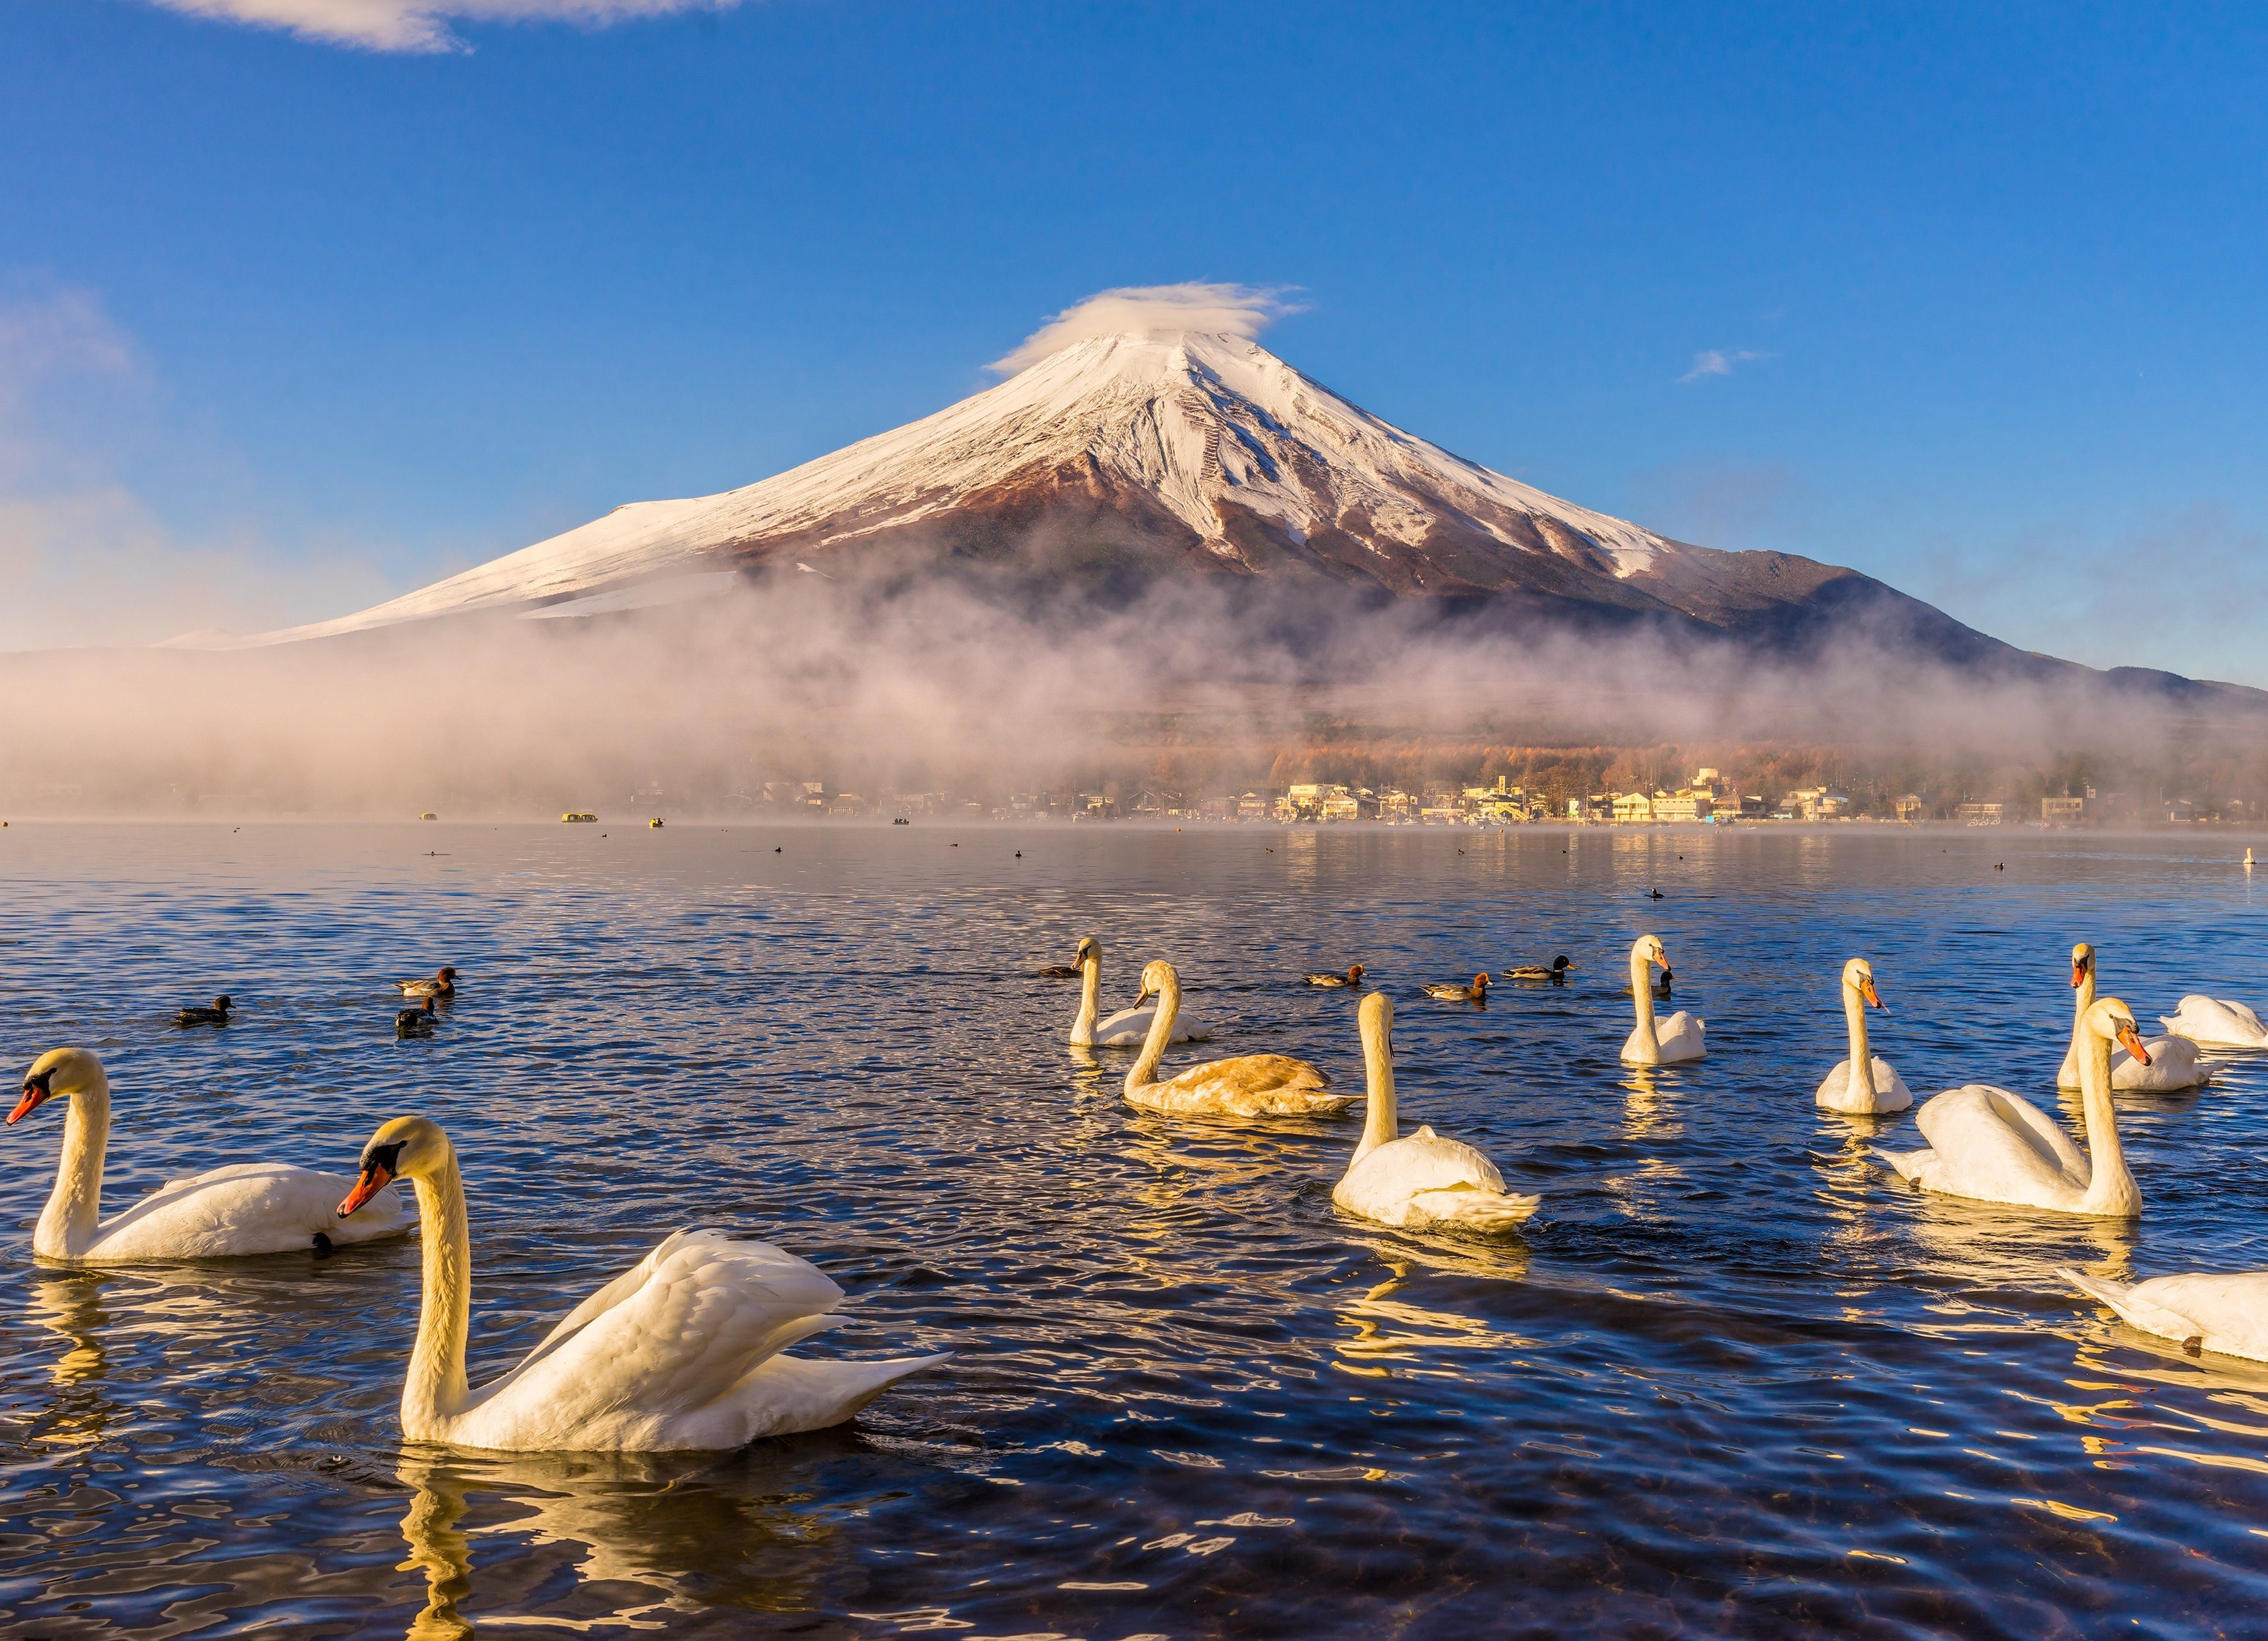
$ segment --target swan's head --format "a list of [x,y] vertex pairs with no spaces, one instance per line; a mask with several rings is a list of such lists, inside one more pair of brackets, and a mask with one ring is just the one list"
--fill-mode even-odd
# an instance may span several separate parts
[[1100,961],[1100,946],[1092,937],[1082,937],[1079,943],[1074,960],[1075,966],[1083,966],[1090,960]]
[[1361,1038],[1366,1046],[1373,1047],[1382,1053],[1390,1063],[1393,1053],[1392,1024],[1394,1011],[1391,999],[1383,992],[1374,991],[1366,995],[1359,1009],[1359,1023]]
[[2099,1038],[2112,1040],[2125,1050],[2137,1063],[2146,1066],[2151,1062],[2131,1009],[2118,998],[2102,998],[2094,1004],[2081,1018],[2081,1030]]
[[1165,960],[1154,960],[1145,967],[1141,979],[1141,992],[1136,1002],[1138,1006],[1161,994],[1169,987],[1178,988],[1178,975],[1173,965]]
[[357,1182],[336,1210],[340,1218],[350,1216],[395,1179],[422,1177],[438,1172],[453,1157],[452,1147],[441,1127],[429,1120],[415,1116],[394,1119],[380,1127],[363,1149]]
[[1634,963],[1649,963],[1667,970],[1668,966],[1665,948],[1658,935],[1648,934],[1640,937],[1632,946],[1631,954]]
[[53,1098],[85,1092],[108,1092],[107,1076],[96,1053],[76,1046],[53,1049],[37,1059],[25,1074],[18,1102],[5,1120],[11,1126]]
[[2088,942],[2079,942],[2072,950],[2072,970],[2071,987],[2075,989],[2082,986],[2094,972],[2095,960],[2094,949]]
[[1845,989],[1858,992],[1870,1006],[1879,1009],[1887,1009],[1878,993],[1870,963],[1864,958],[1853,958],[1847,963],[1843,972],[1843,985]]

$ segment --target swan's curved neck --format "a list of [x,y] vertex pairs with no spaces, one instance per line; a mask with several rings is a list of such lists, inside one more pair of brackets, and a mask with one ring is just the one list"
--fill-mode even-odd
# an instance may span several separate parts
[[61,1157],[55,1186],[34,1229],[33,1246],[36,1253],[51,1258],[75,1258],[85,1253],[95,1238],[110,1117],[110,1099],[107,1078],[98,1074],[95,1082],[69,1095]]
[[1350,1169],[1373,1150],[1398,1138],[1398,1111],[1391,1052],[1382,1032],[1374,1032],[1366,1024],[1362,1036],[1367,1091],[1366,1114],[1364,1132],[1350,1164]]
[[2096,979],[2094,965],[2090,962],[2081,972],[2080,984],[2073,988],[2074,1008],[2071,1054],[2075,1064],[2083,1064],[2088,1052],[2085,1039],[2080,1029],[2081,1020],[2096,998]]
[[1094,1029],[1099,1016],[1100,954],[1091,952],[1081,959],[1081,997],[1069,1040],[1071,1046],[1090,1047],[1094,1042]]
[[2083,1119],[2088,1138],[2090,1175],[2083,1206],[2095,1212],[2131,1214],[2139,1210],[2139,1192],[2124,1159],[2123,1148],[2117,1127],[2110,1083],[2111,1045],[2107,1039],[2094,1033],[2082,1033],[2080,1043],[2080,1068]]
[[1168,977],[1160,987],[1152,1021],[1138,1059],[1127,1074],[1124,1088],[1130,1094],[1151,1083],[1172,1033],[1176,1020],[1181,995],[1177,977]]
[[1658,1054],[1659,1046],[1648,958],[1635,950],[1631,959],[1631,983],[1637,1016],[1637,1030],[1642,1046],[1648,1052]]
[[1857,985],[1846,982],[1843,987],[1848,1031],[1851,1068],[1849,1088],[1852,1094],[1871,1098],[1875,1094],[1865,998]]
[[416,1338],[403,1390],[401,1415],[405,1435],[414,1440],[439,1440],[445,1422],[462,1410],[468,1398],[465,1363],[469,1322],[469,1238],[466,1197],[455,1156],[452,1149],[439,1169],[414,1179],[421,1222],[423,1253],[423,1296]]

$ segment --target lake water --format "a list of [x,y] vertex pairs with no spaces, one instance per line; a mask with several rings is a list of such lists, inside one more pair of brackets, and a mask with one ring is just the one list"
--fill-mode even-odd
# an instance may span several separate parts
[[[530,1348],[556,1315],[681,1225],[755,1231],[821,1264],[853,1296],[854,1319],[804,1353],[959,1353],[837,1430],[703,1458],[490,1457],[404,1447],[394,1409],[418,1303],[415,1243],[186,1267],[81,1271],[33,1261],[29,1230],[52,1183],[62,1121],[52,1107],[0,1134],[0,1219],[18,1273],[0,1297],[0,1631],[11,1636],[628,1634],[1000,1637],[2242,1636],[2268,1627],[2268,1365],[2188,1356],[2110,1321],[2053,1277],[2065,1264],[2116,1276],[2268,1267],[2267,1061],[2243,1060],[2197,1095],[2120,1098],[2120,1122],[2147,1206],[2133,1226],[2002,1211],[1911,1194],[1867,1150],[1917,1143],[1911,1119],[1845,1120],[1811,1102],[1843,1045],[1839,965],[1868,955],[1890,1006],[1874,1041],[1918,1091],[1992,1080],[2077,1120],[2051,1086],[2068,1032],[2067,948],[2094,940],[2105,987],[2150,1020],[2191,988],[2268,1003],[2268,887],[2233,866],[2247,839],[1837,829],[1726,831],[506,827],[20,824],[0,832],[0,1053],[13,1068],[67,1041],[102,1053],[116,1089],[108,1207],[186,1171],[268,1158],[347,1171],[380,1120],[422,1111],[457,1140],[473,1200],[475,1383]],[[1544,1206],[1521,1234],[1485,1241],[1399,1233],[1344,1218],[1329,1199],[1359,1122],[1175,1123],[1121,1103],[1122,1053],[1091,1061],[1062,1046],[1077,987],[1029,977],[1091,933],[1106,945],[1105,995],[1130,1002],[1142,957],[1170,955],[1225,1051],[1287,1050],[1360,1083],[1351,997],[1300,987],[1302,971],[1360,960],[1395,997],[1403,1116],[1477,1143]],[[1709,1020],[1708,1060],[1646,1075],[1619,1066],[1627,946],[1651,928],[1668,944],[1678,1004]],[[1567,952],[1581,967],[1565,989],[1500,987],[1484,1010],[1425,1001],[1417,987]],[[464,987],[434,1041],[394,1041],[389,980],[452,961]],[[226,990],[242,1011],[225,1031],[173,1031],[171,1011]]]

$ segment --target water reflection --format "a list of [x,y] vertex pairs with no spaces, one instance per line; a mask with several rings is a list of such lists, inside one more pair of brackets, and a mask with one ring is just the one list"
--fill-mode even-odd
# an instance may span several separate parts
[[[1487,1283],[1523,1280],[1528,1273],[1529,1254],[1523,1242],[1513,1240],[1476,1242],[1469,1251],[1445,1238],[1424,1248],[1362,1235],[1355,1239],[1384,1262],[1390,1275],[1340,1305],[1336,1316],[1351,1335],[1334,1343],[1342,1371],[1369,1377],[1393,1377],[1397,1371],[1442,1378],[1460,1377],[1457,1366],[1440,1353],[1455,1350],[1484,1350],[1499,1353],[1534,1347],[1533,1338],[1505,1329],[1479,1311],[1452,1308],[1449,1299],[1466,1291],[1459,1282],[1435,1282],[1433,1277],[1456,1277]],[[1422,1304],[1410,1290],[1421,1287],[1427,1297]],[[1483,1286],[1470,1292],[1477,1300],[1490,1292]]]
[[63,1348],[46,1369],[55,1394],[34,1426],[40,1440],[63,1446],[90,1445],[101,1440],[122,1409],[100,1387],[110,1369],[110,1354],[103,1334],[114,1320],[104,1303],[104,1290],[119,1279],[87,1270],[57,1274],[41,1269],[30,1279],[26,1310],[31,1320],[60,1337]]

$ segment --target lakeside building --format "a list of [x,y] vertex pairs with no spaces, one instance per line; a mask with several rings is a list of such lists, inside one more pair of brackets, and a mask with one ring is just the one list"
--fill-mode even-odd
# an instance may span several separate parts
[[2042,801],[2042,820],[2044,824],[2054,826],[2076,826],[2082,824],[2086,809],[2085,797],[2043,797]]
[[1958,804],[1955,810],[1955,820],[1966,826],[1998,826],[2004,824],[2005,806],[1999,802],[1973,802]]

